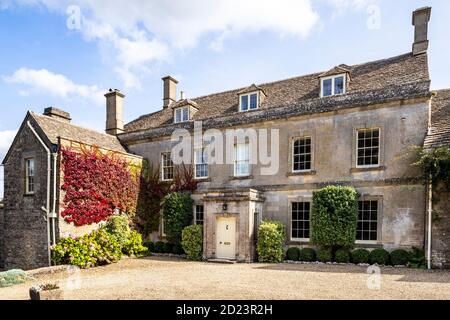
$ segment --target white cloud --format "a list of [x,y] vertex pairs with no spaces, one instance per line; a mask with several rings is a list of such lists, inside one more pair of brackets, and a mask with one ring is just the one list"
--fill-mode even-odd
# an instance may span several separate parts
[[[16,134],[16,131],[13,131],[8,130],[4,131],[0,131],[0,163],[4,158]],[[3,197],[3,167],[0,167],[0,199],[4,198]]]
[[96,85],[90,86],[77,84],[63,75],[54,73],[45,69],[38,70],[25,68],[20,68],[11,75],[2,77],[7,83],[18,84],[26,86],[26,89],[19,90],[22,95],[26,95],[39,93],[44,93],[63,98],[68,98],[74,96],[90,100],[97,104],[101,105],[104,101],[103,94],[106,90],[100,90]]
[[334,7],[333,18],[343,14],[348,11],[358,11],[365,10],[371,5],[380,3],[379,2],[379,0],[326,0],[330,5]]
[[77,17],[75,11],[71,11],[71,18],[79,19],[80,31],[87,40],[97,41],[102,46],[112,48],[116,64],[121,66],[114,68],[128,86],[137,86],[139,82],[137,76],[149,70],[153,63],[168,60],[173,51],[195,47],[204,36],[210,38],[210,48],[220,50],[227,38],[240,36],[243,32],[259,32],[264,31],[273,32],[282,36],[307,37],[318,21],[320,16],[313,10],[310,0],[220,0],[212,1],[196,0],[184,1],[162,0],[108,0],[16,0],[19,5],[40,5],[65,15],[69,6],[79,5],[81,16]]

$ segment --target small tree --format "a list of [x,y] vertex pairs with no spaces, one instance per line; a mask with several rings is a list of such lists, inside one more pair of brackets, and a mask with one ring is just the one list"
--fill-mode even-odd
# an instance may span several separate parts
[[189,193],[170,193],[164,198],[163,207],[164,228],[167,239],[170,243],[175,244],[180,244],[182,236],[182,230],[186,227],[190,225],[193,219],[193,201]]
[[203,248],[203,242],[202,227],[199,225],[192,225],[183,229],[182,234],[182,247],[186,254],[188,259],[197,261],[202,258]]
[[283,247],[285,240],[285,235],[284,226],[281,222],[271,221],[263,221],[259,228],[258,233],[258,242],[257,246],[258,258],[259,262],[264,262],[277,263],[283,261]]
[[313,193],[313,205],[311,218],[312,236],[312,242],[320,247],[332,249],[333,252],[340,248],[353,248],[356,238],[356,230],[358,214],[358,193],[353,187],[330,186],[314,192]]

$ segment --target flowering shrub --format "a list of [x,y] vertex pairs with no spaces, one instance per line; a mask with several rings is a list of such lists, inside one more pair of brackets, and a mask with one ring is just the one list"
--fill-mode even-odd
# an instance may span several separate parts
[[86,268],[113,263],[119,261],[122,256],[122,252],[120,244],[103,228],[86,235],[78,238],[70,237],[61,239],[59,243],[53,247],[53,261],[57,264],[68,264],[78,266],[82,268]]
[[139,257],[144,255],[148,250],[149,249],[144,246],[143,245],[142,240],[142,236],[136,231],[132,231],[124,244],[122,248],[122,252],[127,255],[130,256],[134,256]]
[[105,226],[106,231],[122,246],[126,244],[131,234],[128,218],[125,214],[120,216],[111,216],[106,223]]
[[87,225],[104,221],[117,210],[129,213],[135,213],[139,189],[138,176],[133,173],[126,161],[120,159],[113,156],[103,154],[97,151],[85,151],[81,153],[77,153],[67,149],[62,149],[62,164],[64,176],[64,182],[62,188],[66,193],[64,199],[64,209],[60,215],[69,223],[73,222],[77,226]]

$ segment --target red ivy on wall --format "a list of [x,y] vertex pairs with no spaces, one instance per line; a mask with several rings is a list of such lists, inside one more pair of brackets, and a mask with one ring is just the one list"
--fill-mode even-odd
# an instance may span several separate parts
[[119,158],[109,155],[105,155],[98,151],[84,150],[81,154],[68,149],[61,150],[62,160],[62,165],[64,176],[64,182],[62,188],[65,192],[64,203],[64,208],[61,215],[68,224],[72,222],[77,226],[87,225],[104,221],[117,210],[129,213],[135,213],[139,190],[139,173],[133,175],[127,162]]

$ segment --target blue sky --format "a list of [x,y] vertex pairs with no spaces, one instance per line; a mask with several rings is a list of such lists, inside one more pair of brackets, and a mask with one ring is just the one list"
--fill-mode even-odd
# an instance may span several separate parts
[[[70,112],[74,123],[100,130],[104,129],[105,115],[103,94],[109,88],[119,88],[127,95],[125,103],[125,122],[130,121],[141,115],[159,110],[162,105],[162,76],[171,75],[181,81],[178,88],[191,97],[325,70],[342,63],[355,64],[402,54],[410,51],[413,39],[411,14],[414,9],[428,5],[433,7],[429,34],[430,40],[429,58],[433,89],[450,87],[450,66],[448,62],[450,22],[450,1],[444,0],[372,0],[226,0],[208,1],[194,0],[183,2],[164,0],[133,0],[129,1],[77,0],[0,0],[0,37],[2,41],[0,52],[0,159],[4,156],[11,141],[27,110],[42,112],[45,107],[55,106]],[[0,167],[0,199],[3,193],[2,174]]]

